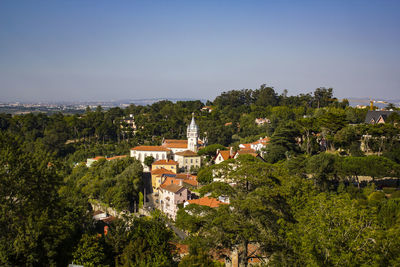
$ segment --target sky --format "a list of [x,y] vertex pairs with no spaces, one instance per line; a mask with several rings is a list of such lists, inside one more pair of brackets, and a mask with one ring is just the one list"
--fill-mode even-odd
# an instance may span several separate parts
[[312,92],[319,87],[332,87],[336,97],[357,97],[400,99],[400,1],[378,0],[280,0],[258,0],[228,1],[218,0],[186,1],[82,0],[0,0],[0,101],[99,101],[152,98],[174,98],[213,99],[224,91],[239,89],[258,89],[262,83],[274,87],[278,95],[286,88],[289,95]]

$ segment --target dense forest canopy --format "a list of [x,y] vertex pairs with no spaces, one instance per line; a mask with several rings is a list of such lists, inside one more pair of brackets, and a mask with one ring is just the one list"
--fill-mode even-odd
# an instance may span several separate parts
[[[76,115],[32,113],[21,115],[0,114],[0,266],[65,266],[73,261],[86,266],[169,266],[178,265],[219,266],[213,255],[226,250],[237,250],[241,264],[248,264],[247,245],[257,243],[263,255],[268,255],[270,265],[296,266],[301,265],[334,266],[361,265],[394,266],[400,264],[400,193],[399,189],[400,165],[400,116],[391,115],[385,124],[364,124],[367,109],[351,108],[347,100],[340,101],[334,97],[332,88],[318,88],[312,93],[288,96],[286,91],[279,95],[271,86],[263,85],[257,89],[231,90],[206,103],[208,110],[201,101],[162,101],[146,106],[131,105],[125,109],[115,108],[104,110],[101,106]],[[179,210],[176,225],[190,234],[185,241],[190,247],[190,253],[180,260],[172,244],[179,241],[172,231],[166,227],[166,218],[155,211],[152,217],[118,219],[112,225],[108,235],[98,235],[91,214],[90,202],[97,201],[118,211],[134,212],[143,199],[143,168],[139,161],[128,157],[117,161],[99,160],[89,168],[84,164],[88,158],[99,156],[109,157],[128,154],[131,147],[138,145],[160,145],[164,138],[185,139],[187,126],[193,112],[200,129],[200,136],[209,145],[199,151],[204,163],[197,176],[203,186],[197,193],[216,197],[229,195],[230,203],[213,209],[192,204]],[[246,155],[213,166],[212,160],[218,150],[223,150],[230,146],[237,150],[239,144],[252,142],[267,136],[270,142],[262,153],[265,161]],[[236,186],[223,182],[212,182],[215,171],[221,173]],[[384,176],[392,179],[391,187],[381,187]],[[126,121],[132,115],[136,129],[130,128]],[[267,122],[259,125],[254,121],[260,117]],[[371,177],[372,183],[362,182],[363,177]]]

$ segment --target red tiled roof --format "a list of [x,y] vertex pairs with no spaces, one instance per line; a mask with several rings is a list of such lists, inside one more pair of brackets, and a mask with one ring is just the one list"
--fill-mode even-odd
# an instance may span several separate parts
[[185,179],[184,178],[183,183],[185,183],[191,186],[196,186],[194,187],[198,186],[198,184],[197,180]]
[[171,139],[165,139],[163,143],[163,144],[172,143],[183,143],[187,144],[187,140],[183,140]]
[[203,197],[198,199],[188,200],[189,204],[194,204],[211,207],[212,208],[219,207],[219,205],[226,204],[226,203],[220,201],[215,198]]
[[162,146],[138,146],[133,148],[130,150],[145,151],[170,151],[169,149]]
[[247,149],[249,150],[241,150],[237,152],[239,156],[240,155],[249,154],[255,157],[258,155],[255,150],[251,149]]
[[197,177],[198,176],[194,176],[185,174],[176,174],[175,176],[169,177],[171,176],[166,177],[162,184],[163,185],[167,185],[172,184],[181,185],[181,183],[185,183],[191,186],[198,186]]
[[155,169],[151,171],[151,174],[154,175],[171,174],[175,174],[175,173],[171,171],[164,168],[157,168],[159,169]]
[[224,160],[228,160],[230,157],[231,159],[230,155],[230,151],[228,150],[221,150],[223,151],[219,151],[219,153],[223,158]]
[[116,156],[108,158],[105,159],[109,160],[120,159],[125,158],[128,156],[126,155],[119,155],[121,156]]
[[240,147],[244,147],[242,148],[240,149],[251,149],[251,144],[240,144]]
[[181,152],[176,152],[175,154],[177,155],[189,157],[192,156],[192,157],[194,156],[198,156],[198,154],[190,150],[186,150]]
[[258,144],[262,143],[260,144],[265,144],[269,143],[270,139],[269,137],[265,137],[267,138],[260,139],[250,144]]
[[173,160],[159,160],[154,162],[153,161],[152,165],[178,165],[178,162],[177,162]]
[[165,190],[175,193],[176,193],[182,189],[183,188],[185,187],[177,185],[176,184],[172,184],[166,185],[167,184],[162,184],[160,187]]
[[187,145],[188,141],[186,140],[179,140],[171,139],[167,139],[163,142],[162,146],[170,148],[187,148]]
[[189,253],[189,246],[185,244],[175,243],[171,242],[171,243],[174,247],[174,251],[181,255],[185,255]]
[[182,143],[166,143],[168,144],[163,144],[164,147],[171,148],[187,148],[187,142],[186,144]]
[[96,160],[105,159],[105,157],[101,156],[96,156],[96,157],[91,159]]

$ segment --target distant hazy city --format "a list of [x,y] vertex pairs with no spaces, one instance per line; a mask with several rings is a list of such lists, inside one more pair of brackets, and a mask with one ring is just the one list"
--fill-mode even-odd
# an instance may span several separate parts
[[[101,106],[103,109],[107,109],[115,107],[125,108],[132,104],[137,105],[150,105],[162,100],[167,100],[174,103],[178,101],[185,101],[196,100],[198,99],[182,98],[150,98],[148,99],[137,99],[113,101],[70,101],[66,102],[62,101],[40,102],[14,102],[0,101],[0,113],[17,114],[24,114],[32,112],[40,112],[48,114],[59,112],[67,114],[76,114],[83,113],[87,107],[94,108]],[[362,107],[368,106],[371,100],[367,98],[346,98],[349,100],[350,106],[357,107],[357,106]],[[378,99],[375,104],[378,108],[384,108],[389,103],[391,103],[398,107],[400,106],[400,99]],[[200,99],[201,102],[206,103],[207,99]]]

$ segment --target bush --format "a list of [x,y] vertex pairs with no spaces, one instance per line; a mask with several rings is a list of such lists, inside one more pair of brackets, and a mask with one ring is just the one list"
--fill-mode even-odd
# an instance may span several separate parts
[[396,190],[395,192],[391,193],[391,198],[400,198],[400,190]]
[[396,191],[396,188],[390,187],[385,187],[384,186],[383,191],[385,194],[390,194]]
[[371,201],[380,201],[384,199],[385,198],[385,194],[382,192],[377,191],[372,193],[368,196],[368,200]]
[[204,167],[199,170],[197,179],[200,184],[208,184],[212,182],[213,180],[212,168],[210,167]]

